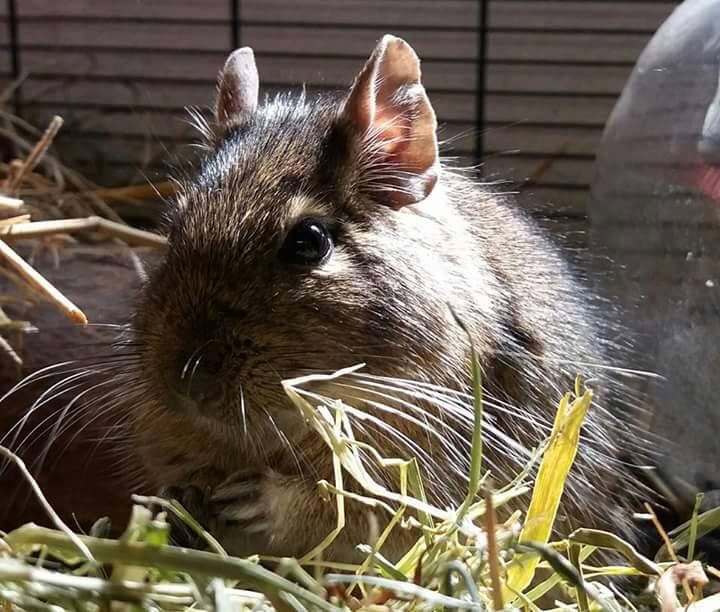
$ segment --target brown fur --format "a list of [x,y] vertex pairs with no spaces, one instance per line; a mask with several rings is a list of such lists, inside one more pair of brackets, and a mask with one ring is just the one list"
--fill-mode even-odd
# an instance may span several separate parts
[[[200,172],[184,180],[168,225],[169,251],[149,280],[133,323],[132,342],[139,346],[139,360],[125,374],[138,399],[129,405],[135,447],[157,487],[194,485],[211,492],[233,472],[254,473],[253,525],[212,522],[224,545],[237,554],[302,555],[319,542],[335,525],[334,505],[319,498],[316,481],[333,479],[330,452],[301,419],[283,392],[281,380],[313,372],[328,372],[363,362],[367,367],[352,379],[356,390],[336,384],[320,389],[375,417],[360,434],[390,456],[410,456],[419,453],[429,495],[438,504],[457,504],[464,493],[471,421],[470,388],[468,339],[452,317],[449,304],[471,331],[484,370],[488,421],[485,458],[496,482],[506,482],[528,460],[522,449],[532,449],[547,435],[559,399],[572,387],[574,375],[593,376],[599,399],[588,416],[581,448],[563,507],[562,531],[582,521],[596,526],[628,523],[635,484],[619,454],[631,443],[630,415],[607,411],[604,371],[582,365],[607,363],[601,320],[593,315],[582,290],[555,249],[510,203],[459,173],[443,167],[428,199],[396,209],[381,202],[384,185],[396,185],[399,176],[378,158],[378,148],[349,123],[342,100],[281,96],[240,114],[211,138]],[[298,270],[279,262],[277,252],[294,221],[309,214],[332,220],[338,229],[335,249],[329,260],[318,268]],[[215,404],[195,404],[179,399],[167,384],[180,368],[208,355],[218,363],[211,373],[223,397]],[[330,554],[340,560],[352,558],[354,545],[367,540],[369,525],[364,509],[350,503],[348,525]],[[408,395],[389,378],[441,386],[445,405]],[[422,408],[434,434],[392,410],[410,414],[402,398]],[[379,376],[395,388],[378,397],[362,373]],[[409,535],[390,541],[390,556],[400,551]],[[451,399],[461,405],[454,416],[443,409]]]

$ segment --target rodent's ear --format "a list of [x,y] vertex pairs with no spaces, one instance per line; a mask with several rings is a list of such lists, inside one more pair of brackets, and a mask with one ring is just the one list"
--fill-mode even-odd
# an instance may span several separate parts
[[228,57],[219,77],[215,116],[218,126],[225,127],[231,122],[238,119],[238,116],[254,112],[257,106],[259,89],[259,77],[252,48],[244,47],[236,50]]
[[437,182],[438,166],[437,119],[421,81],[420,60],[410,45],[398,37],[386,34],[378,44],[362,70],[356,78],[343,109],[344,116],[354,127],[362,139],[361,151],[377,160],[388,171],[367,173],[373,177],[367,186],[376,196],[395,208],[419,202],[428,196]]

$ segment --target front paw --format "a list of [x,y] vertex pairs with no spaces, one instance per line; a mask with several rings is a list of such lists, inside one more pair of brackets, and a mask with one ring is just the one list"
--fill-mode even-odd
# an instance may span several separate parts
[[[211,517],[208,504],[209,492],[193,485],[187,486],[169,486],[162,489],[160,493],[161,497],[174,500],[180,503],[193,519],[206,529],[210,529]],[[174,545],[190,548],[201,549],[207,548],[207,543],[203,537],[196,533],[194,529],[174,513],[169,511],[167,519],[171,529],[171,540]]]
[[247,469],[236,472],[216,487],[210,497],[209,504],[209,509],[214,530],[220,533],[230,531],[236,536],[242,534],[246,540],[261,538],[269,538],[272,530],[272,524],[267,500],[268,478],[267,472]]

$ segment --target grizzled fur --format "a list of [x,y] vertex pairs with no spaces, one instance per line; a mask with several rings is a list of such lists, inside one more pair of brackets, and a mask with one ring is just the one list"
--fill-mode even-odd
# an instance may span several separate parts
[[[472,414],[468,339],[453,318],[449,305],[471,331],[484,373],[486,403],[485,461],[497,483],[505,483],[526,463],[529,453],[549,432],[557,404],[578,374],[591,379],[598,398],[587,419],[581,448],[563,507],[562,532],[581,522],[599,525],[629,521],[629,492],[637,488],[619,455],[630,443],[629,417],[605,410],[604,374],[585,365],[607,362],[599,325],[564,261],[551,244],[511,204],[457,172],[443,167],[431,196],[419,203],[396,211],[377,200],[393,171],[380,164],[375,148],[354,131],[342,114],[343,100],[280,96],[211,137],[199,174],[182,183],[168,226],[168,255],[150,277],[134,323],[134,335],[142,350],[142,399],[132,406],[136,447],[157,487],[194,485],[209,493],[233,472],[241,474],[235,485],[240,497],[233,521],[209,521],[231,552],[301,556],[318,543],[335,525],[334,505],[319,498],[315,482],[333,479],[330,451],[303,422],[283,392],[279,381],[311,372],[327,372],[361,363],[367,364],[346,384],[327,384],[325,394],[343,399],[371,417],[358,426],[359,435],[379,446],[385,456],[419,456],[431,500],[458,504],[465,491]],[[323,218],[333,227],[336,248],[326,263],[312,270],[288,266],[276,254],[294,221],[307,216]],[[202,405],[179,398],[170,379],[186,364],[196,367],[198,376],[213,380],[220,398]],[[348,525],[330,554],[337,559],[352,559],[352,546],[367,539],[369,524],[363,508],[348,504]],[[396,554],[406,543],[397,535],[386,552]]]

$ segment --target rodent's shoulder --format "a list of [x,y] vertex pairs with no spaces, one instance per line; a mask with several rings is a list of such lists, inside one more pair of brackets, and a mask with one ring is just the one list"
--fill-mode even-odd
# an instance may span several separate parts
[[482,258],[490,260],[497,270],[508,282],[529,289],[528,294],[536,293],[530,289],[543,284],[548,287],[548,291],[569,289],[578,283],[578,275],[569,268],[567,255],[558,244],[516,201],[486,185],[450,168],[442,173],[447,200],[463,219]]
[[[451,170],[443,175],[448,199],[465,221],[479,260],[491,270],[499,285],[504,301],[504,316],[521,336],[534,339],[548,358],[566,363],[601,363],[607,360],[607,337],[611,335],[610,322],[598,311],[599,299],[581,273],[570,265],[568,256],[551,236],[513,200],[480,183]],[[566,369],[558,363],[557,369]]]
[[[116,402],[123,392],[120,387],[103,396],[100,404],[91,405],[90,399],[106,393],[108,382],[102,376],[116,377],[128,363],[115,359],[112,343],[127,323],[127,311],[133,295],[141,286],[141,279],[130,258],[128,248],[105,245],[90,247],[63,246],[57,267],[48,253],[40,252],[32,264],[43,276],[86,314],[90,324],[84,327],[70,321],[55,305],[42,301],[26,307],[22,303],[3,305],[6,314],[14,319],[30,321],[38,332],[24,334],[21,344],[12,333],[6,337],[24,361],[20,372],[7,354],[0,355],[0,437],[7,446],[24,438],[27,442],[16,449],[33,470],[44,448],[51,448],[49,459],[40,471],[45,491],[53,506],[66,520],[76,520],[88,530],[98,516],[110,515],[114,524],[123,525],[127,520],[127,502],[132,489],[123,472],[118,472],[118,455],[122,453],[124,467],[138,471],[140,466],[126,450],[125,441],[108,433],[115,430],[125,410]],[[24,494],[26,484],[11,470],[0,476],[0,490],[8,493],[0,509],[0,518],[7,529],[31,520],[42,522],[46,515],[42,507]],[[3,295],[17,296],[19,287],[2,275],[0,285]],[[30,250],[18,248],[23,256]],[[23,435],[13,438],[17,430]]]

